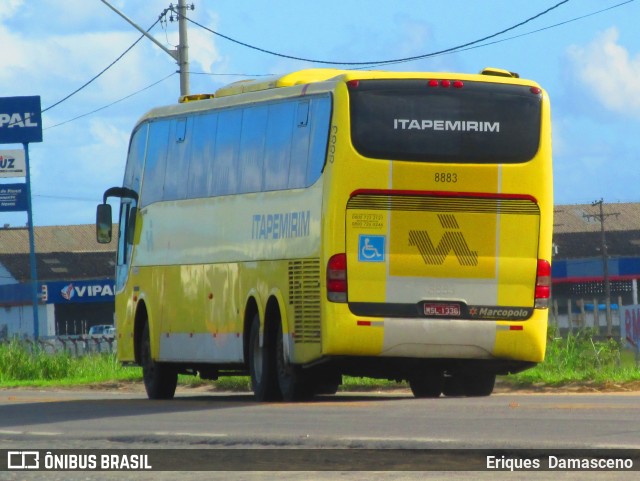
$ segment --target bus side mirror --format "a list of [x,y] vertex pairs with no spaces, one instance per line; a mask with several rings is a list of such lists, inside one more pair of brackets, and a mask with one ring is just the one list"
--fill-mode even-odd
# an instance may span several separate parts
[[110,204],[103,203],[97,206],[96,221],[96,232],[97,242],[103,244],[110,243],[112,239],[112,210]]

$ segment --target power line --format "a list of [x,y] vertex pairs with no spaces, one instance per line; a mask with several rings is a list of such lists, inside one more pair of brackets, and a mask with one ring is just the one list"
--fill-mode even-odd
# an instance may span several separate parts
[[188,73],[192,75],[196,75],[219,76],[224,76],[249,77],[266,77],[276,75],[274,74],[255,74],[233,73],[221,73],[201,72],[189,71]]
[[43,130],[46,130],[60,126],[101,111],[138,94],[155,86],[173,76],[177,74],[175,71],[163,78],[141,89],[106,105],[94,110],[54,125],[43,128]]
[[383,65],[417,60],[455,51],[480,43],[515,29],[532,21],[569,2],[571,0],[563,0],[558,3],[543,11],[519,23],[495,33],[473,41],[453,47],[438,51],[415,56],[396,59],[356,62],[335,61],[305,58],[280,53],[259,47],[237,40],[213,30],[187,17],[188,21],[213,34],[237,44],[251,49],[279,57],[320,64],[360,66],[367,65]]
[[96,198],[83,198],[79,197],[61,196],[57,195],[37,194],[33,194],[33,197],[48,198],[48,199],[63,200],[79,201],[86,202],[96,202]]
[[[478,43],[514,29],[531,21],[568,2],[570,0],[565,0],[520,23],[502,31],[472,42],[457,47],[453,47],[437,52],[394,60],[385,60],[375,64],[364,62],[353,63],[347,62],[339,62],[319,61],[288,56],[249,45],[214,31],[188,18],[187,20],[208,31],[238,44],[274,55],[289,58],[320,63],[327,63],[347,65],[356,65],[363,64],[371,67],[401,63],[423,58],[443,55],[457,51],[464,51],[483,47],[522,37],[567,24],[617,8],[633,2],[636,0],[628,0],[606,8],[577,17],[545,27],[521,34],[487,43]],[[107,105],[60,123],[45,128],[45,130],[63,125],[100,111],[112,106],[160,83],[177,73],[173,73],[154,83]],[[95,80],[114,65],[144,37],[143,34],[119,57],[101,72],[78,89],[58,102],[46,108],[42,113],[58,105],[77,93]],[[270,74],[211,73],[204,72],[188,72],[195,75],[254,77],[270,76]],[[161,20],[166,10],[147,31],[151,30]]]
[[464,51],[500,43],[518,38],[547,30],[561,26],[599,14],[625,5],[633,2],[636,0],[628,0],[618,4],[593,12],[558,23],[544,27],[528,32],[483,44],[462,49],[459,51]]
[[[101,76],[119,61],[138,43],[145,37],[142,35],[132,44],[118,57],[105,68],[100,72],[84,84],[57,102],[41,111],[43,113],[57,106],[70,98],[85,88],[96,80]],[[162,15],[147,29],[147,33],[162,19]]]

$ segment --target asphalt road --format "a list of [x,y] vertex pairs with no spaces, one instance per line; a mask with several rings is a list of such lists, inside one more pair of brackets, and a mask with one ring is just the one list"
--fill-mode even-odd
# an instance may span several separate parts
[[[173,401],[148,401],[143,392],[127,390],[48,390],[17,389],[0,390],[0,449],[122,449],[247,448],[276,449],[275,454],[286,448],[309,449],[311,454],[319,448],[416,449],[489,449],[508,451],[512,449],[544,449],[551,453],[568,448],[640,448],[640,393],[600,394],[496,394],[490,397],[473,399],[463,398],[415,399],[407,392],[354,394],[321,397],[311,403],[255,403],[250,395],[210,393],[182,388]],[[64,473],[31,473],[5,474],[9,479],[71,479],[70,474],[79,475],[79,479],[125,479],[117,473]],[[422,473],[415,478],[407,472],[361,477],[352,472],[342,472],[338,479],[440,479],[436,473]],[[226,475],[220,478],[193,473],[181,479],[272,479],[274,472]],[[497,473],[463,473],[447,473],[447,479],[493,479]],[[327,473],[298,477],[299,473],[278,473],[277,479],[331,479]],[[137,473],[135,479],[171,479],[171,473],[152,473]],[[615,473],[600,473],[598,479],[619,479]],[[568,473],[570,479],[585,479],[585,472]],[[553,479],[558,473],[548,473],[530,479]],[[380,451],[378,461],[382,462],[389,451]]]

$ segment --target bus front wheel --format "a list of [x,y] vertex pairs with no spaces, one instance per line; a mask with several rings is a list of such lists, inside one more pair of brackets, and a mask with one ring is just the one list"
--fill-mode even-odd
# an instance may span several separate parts
[[177,384],[178,373],[175,369],[162,363],[157,362],[152,359],[151,350],[151,343],[148,323],[146,323],[143,332],[140,349],[144,383],[146,392],[149,399],[171,399],[174,397]]

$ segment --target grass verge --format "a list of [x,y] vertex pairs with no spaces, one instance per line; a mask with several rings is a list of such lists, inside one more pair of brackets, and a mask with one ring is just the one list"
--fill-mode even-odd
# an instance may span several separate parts
[[589,383],[595,385],[605,385],[609,383],[628,383],[640,381],[640,367],[637,362],[634,353],[625,349],[617,339],[600,339],[596,332],[590,329],[581,330],[564,338],[557,337],[554,330],[550,329],[550,338],[547,343],[545,361],[531,369],[515,375],[506,376],[505,381],[517,386],[528,386],[544,384],[550,386],[560,386],[572,383]]
[[[501,377],[501,381],[512,386],[525,388],[535,386],[560,387],[567,384],[588,383],[592,386],[614,384],[636,383],[640,382],[640,371],[633,353],[624,350],[619,342],[610,339],[598,340],[593,331],[585,330],[564,338],[556,337],[552,331],[547,346],[546,361],[531,369],[518,374]],[[122,367],[113,354],[92,354],[81,357],[75,357],[66,352],[51,354],[40,349],[17,341],[0,344],[0,387],[39,386],[68,386],[126,382],[138,382],[142,380],[141,369]],[[179,381],[182,386],[195,387],[210,385],[216,390],[242,392],[250,390],[249,378],[245,376],[222,378],[214,383],[189,376],[180,376]],[[363,391],[401,389],[407,387],[406,383],[344,376],[341,391]]]

